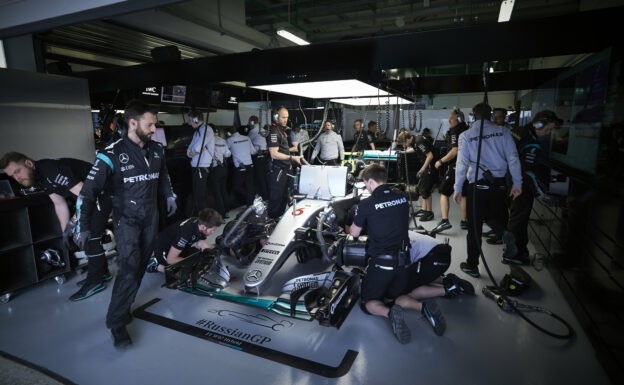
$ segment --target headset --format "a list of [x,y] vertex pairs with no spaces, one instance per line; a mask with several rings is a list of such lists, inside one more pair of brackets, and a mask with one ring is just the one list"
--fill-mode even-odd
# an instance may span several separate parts
[[453,112],[456,114],[458,123],[463,123],[465,119],[465,115],[464,114],[461,110],[457,109],[453,109]]
[[197,117],[193,117],[191,120],[192,122],[196,124],[199,123],[199,119]]
[[279,111],[282,109],[287,109],[283,106],[281,106],[276,109],[272,111],[272,116],[271,114],[272,120],[272,122],[277,123],[278,121],[279,115]]

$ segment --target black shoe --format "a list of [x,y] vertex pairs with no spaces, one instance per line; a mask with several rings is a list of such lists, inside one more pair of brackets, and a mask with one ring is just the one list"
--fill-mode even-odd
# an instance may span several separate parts
[[430,221],[430,220],[434,219],[434,215],[433,211],[425,211],[425,213],[420,216],[420,221],[422,222],[426,221]]
[[486,238],[486,243],[493,245],[498,245],[503,244],[503,240],[502,237],[497,237],[496,236],[492,237]]
[[417,217],[421,216],[427,212],[428,211],[422,210],[424,209],[420,209],[413,215]]
[[449,220],[447,219],[442,219],[439,223],[432,231],[432,232],[437,233],[452,228],[452,226]]
[[68,298],[72,301],[77,301],[85,299],[99,292],[104,290],[107,286],[99,282],[92,284],[85,284],[75,293]]
[[463,221],[460,221],[460,226],[462,230],[468,230],[468,223],[469,222],[461,220]]
[[481,277],[479,272],[478,267],[470,267],[467,262],[462,262],[460,265],[460,269],[467,274],[473,277],[477,278]]
[[446,275],[443,279],[443,283],[446,293],[445,297],[453,297],[460,293],[471,295],[475,295],[475,290],[472,284],[466,280],[460,278],[454,274],[451,273]]
[[121,326],[123,327],[115,328],[111,329],[111,333],[114,341],[114,346],[118,348],[123,348],[128,346],[132,344],[131,338],[130,337],[125,326]]
[[392,328],[393,332],[395,336],[401,344],[405,344],[411,341],[411,332],[405,322],[404,317],[404,312],[402,307],[395,304],[390,309],[389,314],[389,318]]
[[421,312],[425,319],[432,327],[436,335],[440,336],[444,333],[446,326],[445,319],[441,313],[435,301],[431,300],[423,303]]
[[482,237],[489,238],[495,237],[496,236],[496,232],[495,231],[491,229],[491,230],[482,233]]
[[[107,272],[102,275],[101,280],[102,282],[106,282],[110,281],[113,277],[110,272]],[[84,285],[86,281],[86,277],[85,279],[78,281],[76,284],[80,286]]]
[[506,230],[503,234],[503,240],[505,247],[503,254],[503,258],[510,260],[514,259],[518,254],[518,248],[517,248],[514,234]]
[[516,256],[511,258],[507,258],[503,255],[502,262],[504,264],[528,265],[530,264],[530,259],[528,253],[529,252],[520,252]]

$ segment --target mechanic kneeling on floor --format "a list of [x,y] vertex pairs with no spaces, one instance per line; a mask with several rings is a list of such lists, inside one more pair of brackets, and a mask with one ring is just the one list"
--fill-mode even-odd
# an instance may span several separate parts
[[[350,234],[355,237],[359,236],[364,226],[367,230],[369,241],[367,252],[369,259],[367,270],[362,282],[361,295],[362,310],[369,314],[386,317],[390,320],[393,332],[401,344],[408,343],[411,339],[411,333],[404,319],[403,304],[407,304],[414,309],[421,303],[406,295],[401,295],[405,289],[408,282],[408,260],[409,238],[408,234],[409,222],[409,204],[405,194],[386,185],[387,177],[387,170],[379,164],[371,164],[364,169],[361,175],[365,185],[371,196],[363,200],[358,204],[353,223],[350,227]],[[444,331],[443,320],[434,301],[420,306],[424,315],[434,328],[437,335]],[[394,305],[388,305],[394,300]]]
[[[46,191],[54,204],[56,214],[62,231],[67,235],[71,230],[68,226],[70,219],[70,211],[66,199],[80,194],[83,184],[91,168],[91,164],[82,160],[70,158],[50,159],[42,159],[34,161],[25,155],[17,152],[9,152],[0,159],[0,168],[24,187],[35,187]],[[87,271],[87,278],[79,283],[81,287],[78,291],[70,296],[70,301],[77,301],[85,299],[105,289],[103,282],[108,281],[113,278],[108,269],[105,253],[101,243],[101,238],[112,209],[111,193],[106,190],[99,193],[96,198],[97,203],[91,221],[91,235],[85,243],[83,250],[88,258]]]
[[221,215],[216,210],[209,208],[201,210],[198,217],[193,217],[179,221],[170,225],[164,230],[158,234],[154,249],[154,253],[147,268],[147,272],[164,272],[166,267],[181,261],[193,251],[195,242],[197,249],[202,249],[210,248],[210,245],[205,241],[206,237],[214,233],[223,222]]
[[[419,233],[415,231],[409,231],[410,246],[410,264],[408,268],[408,283],[403,293],[415,300],[422,300],[435,297],[454,297],[460,293],[474,295],[474,288],[471,283],[451,273],[444,275],[450,266],[451,260],[451,246],[428,235]],[[405,301],[401,302],[401,297],[394,302],[405,308],[410,308],[413,302]],[[415,309],[421,311],[421,306],[419,301]],[[435,325],[434,329],[439,326]]]

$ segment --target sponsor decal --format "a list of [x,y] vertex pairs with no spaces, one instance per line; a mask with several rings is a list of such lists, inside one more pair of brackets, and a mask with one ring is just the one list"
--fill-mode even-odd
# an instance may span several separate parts
[[375,204],[375,208],[376,210],[394,206],[402,204],[407,203],[407,200],[404,196],[403,198],[397,199],[390,201]]
[[136,167],[132,164],[128,164],[127,166],[123,166],[119,169],[123,172],[131,170],[135,168]]
[[247,281],[251,282],[255,282],[259,280],[262,276],[262,272],[261,271],[256,269],[257,270],[253,270],[247,273],[246,277]]
[[155,173],[144,174],[130,177],[124,177],[123,179],[124,183],[132,183],[144,181],[147,181],[160,178],[159,177],[159,172],[155,172]]
[[334,314],[335,310],[337,306],[342,300],[347,290],[346,286],[340,294],[336,301],[333,302],[330,308],[330,314]]
[[128,162],[129,160],[129,156],[125,153],[123,153],[119,155],[119,161],[124,164]]
[[259,252],[261,253],[277,255],[280,254],[281,251],[277,250],[267,249],[263,249]]
[[298,209],[297,208],[294,214],[292,215],[297,216],[298,216],[304,213],[302,212],[305,211],[301,208]]
[[270,242],[266,242],[266,245],[272,245],[284,247],[286,246],[283,244]]

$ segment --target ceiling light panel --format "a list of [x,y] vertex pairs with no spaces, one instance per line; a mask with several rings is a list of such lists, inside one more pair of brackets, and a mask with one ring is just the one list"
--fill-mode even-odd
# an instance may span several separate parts
[[389,93],[358,80],[352,79],[349,80],[342,80],[278,84],[260,85],[250,87],[267,91],[276,92],[316,99],[346,98],[351,97],[374,96],[378,95],[385,96]]
[[384,97],[376,97],[354,98],[331,99],[330,102],[345,104],[345,105],[360,106],[398,105],[407,104],[412,104],[413,102],[409,100],[396,96],[389,96]]

